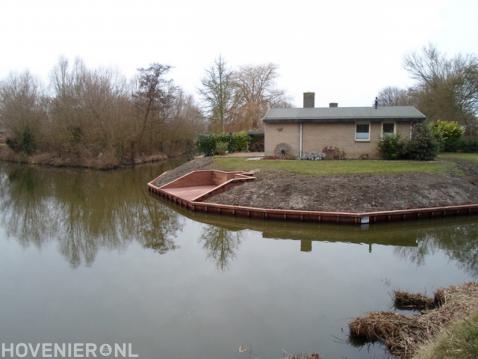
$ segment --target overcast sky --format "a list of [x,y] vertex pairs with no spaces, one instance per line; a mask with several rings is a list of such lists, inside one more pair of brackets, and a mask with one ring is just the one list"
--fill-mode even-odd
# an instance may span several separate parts
[[385,1],[253,0],[227,1],[201,0],[150,0],[113,1],[97,0],[0,0],[0,78],[4,78],[10,71],[30,70],[46,82],[53,66],[62,55],[70,59],[81,57],[88,66],[113,67],[128,76],[134,75],[136,68],[155,62],[173,65],[172,78],[188,92],[196,95],[205,67],[209,66],[220,53],[231,66],[272,62],[279,66],[278,87],[284,89],[296,106],[301,106],[302,91],[316,91],[316,106],[325,106],[330,102],[338,102],[342,106],[370,105],[379,89],[389,85],[406,86],[413,82],[402,68],[403,56],[431,42],[450,55],[460,52],[478,54],[477,0],[413,0]]

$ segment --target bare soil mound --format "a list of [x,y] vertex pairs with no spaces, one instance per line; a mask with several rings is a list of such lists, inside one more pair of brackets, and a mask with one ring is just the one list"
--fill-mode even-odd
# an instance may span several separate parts
[[357,212],[405,209],[465,204],[478,203],[478,186],[465,177],[446,174],[414,173],[410,174],[322,176],[317,177],[278,171],[262,171],[255,174],[256,180],[241,185],[209,198],[207,202],[246,206],[284,209]]

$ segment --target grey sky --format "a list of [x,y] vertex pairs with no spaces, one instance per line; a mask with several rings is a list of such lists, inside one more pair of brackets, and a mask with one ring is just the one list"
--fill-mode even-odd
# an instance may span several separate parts
[[316,91],[316,105],[324,106],[333,100],[344,106],[370,105],[378,90],[387,85],[407,86],[413,82],[402,68],[403,56],[431,42],[450,55],[458,52],[478,53],[476,16],[478,12],[478,1],[456,0],[345,1],[265,0],[218,1],[212,0],[136,1],[0,0],[0,32],[1,36],[0,79],[10,72],[29,69],[46,81],[52,67],[62,55],[72,59],[79,56],[90,66],[111,66],[131,77],[137,68],[155,62],[174,65],[172,75],[176,82],[187,91],[195,95],[205,68],[221,53],[231,66],[272,62],[278,64],[280,75],[278,87],[285,89],[295,105],[301,105],[302,91]]

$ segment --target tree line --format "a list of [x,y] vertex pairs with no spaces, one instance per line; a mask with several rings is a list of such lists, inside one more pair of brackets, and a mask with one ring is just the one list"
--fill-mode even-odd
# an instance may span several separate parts
[[117,72],[106,69],[88,69],[80,59],[72,63],[62,58],[53,69],[49,86],[44,86],[28,72],[12,74],[0,83],[0,120],[7,132],[7,144],[13,151],[30,155],[34,153],[47,153],[60,158],[68,158],[71,164],[80,164],[82,159],[100,158],[103,164],[116,165],[126,163],[132,163],[158,153],[169,154],[178,154],[191,151],[196,135],[204,129],[204,120],[201,110],[192,97],[179,88],[169,76],[170,66],[155,63],[148,67],[139,69],[134,79],[128,80]]
[[416,83],[409,88],[387,87],[381,90],[377,96],[380,105],[413,105],[422,112],[432,121],[457,121],[465,130],[465,136],[472,137],[478,136],[478,57],[471,54],[459,54],[451,58],[432,45],[428,45],[418,52],[412,53],[404,58],[404,67]]
[[202,102],[200,106],[191,95],[187,94],[168,76],[172,66],[156,63],[138,70],[136,76],[130,80],[110,69],[89,69],[79,58],[72,63],[62,58],[52,70],[49,83],[46,87],[28,71],[18,74],[12,74],[0,82],[0,123],[7,133],[7,144],[16,154],[48,154],[54,157],[66,159],[66,164],[81,164],[84,159],[100,159],[101,163],[114,165],[137,162],[158,154],[175,155],[195,151],[194,141],[199,133],[210,132],[222,133],[261,128],[261,119],[270,106],[290,106],[283,91],[276,88],[277,66],[272,64],[242,66],[235,70],[230,69],[220,56],[210,68],[206,69],[199,91]]

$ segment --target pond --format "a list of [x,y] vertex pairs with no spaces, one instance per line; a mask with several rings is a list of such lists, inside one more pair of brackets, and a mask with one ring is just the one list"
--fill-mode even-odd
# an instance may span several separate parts
[[145,183],[175,163],[165,163],[109,172],[83,170],[42,168],[0,164],[0,337],[3,342],[92,342],[99,343],[132,342],[133,351],[143,358],[185,359],[238,358],[278,359],[289,353],[319,352],[323,358],[383,358],[388,356],[382,346],[353,346],[347,339],[347,323],[354,317],[370,311],[392,309],[392,291],[396,289],[432,293],[436,288],[478,279],[478,216],[376,225],[368,227],[258,221],[191,213],[150,195]]

